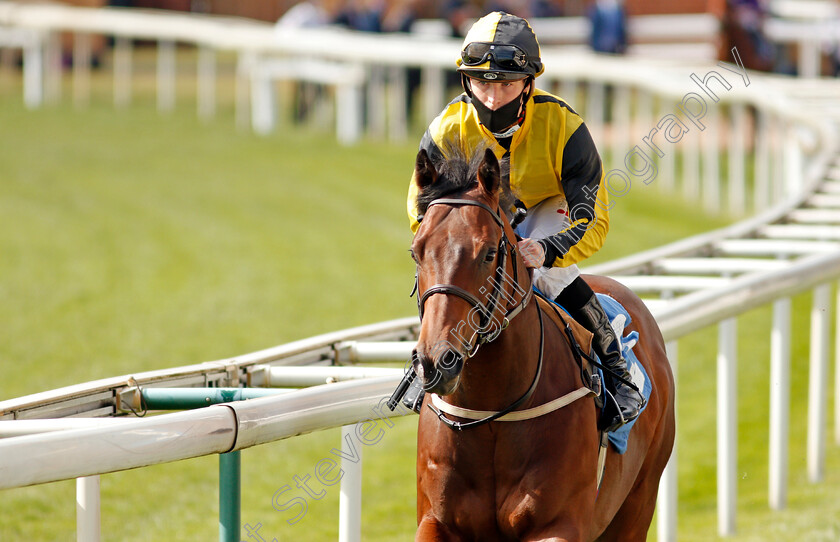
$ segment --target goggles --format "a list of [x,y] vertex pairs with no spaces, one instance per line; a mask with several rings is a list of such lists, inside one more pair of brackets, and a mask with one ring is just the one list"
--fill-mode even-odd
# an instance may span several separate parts
[[508,70],[521,71],[527,66],[527,56],[525,52],[517,46],[484,42],[471,42],[461,52],[461,60],[463,65],[468,66],[476,66],[484,63],[491,57],[497,66],[503,69]]

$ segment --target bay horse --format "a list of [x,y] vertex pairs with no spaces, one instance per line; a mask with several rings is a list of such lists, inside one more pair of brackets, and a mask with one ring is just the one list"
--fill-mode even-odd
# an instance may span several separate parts
[[[606,452],[604,479],[598,487],[599,413],[593,399],[578,400],[558,410],[522,421],[500,421],[502,414],[514,415],[545,404],[582,387],[582,376],[566,334],[542,310],[531,293],[530,274],[516,248],[516,238],[510,223],[505,219],[500,164],[490,148],[470,156],[450,157],[436,166],[424,150],[417,155],[414,178],[421,221],[410,250],[416,263],[421,329],[412,360],[427,392],[419,420],[417,462],[417,541],[580,541],[601,540],[644,541],[653,516],[659,481],[674,443],[674,384],[661,333],[643,302],[625,286],[605,277],[585,276],[592,289],[617,299],[633,318],[626,331],[638,331],[639,339],[634,351],[648,373],[653,389],[646,408],[631,431],[627,453]],[[432,403],[433,395],[437,405],[481,411],[482,420],[443,413]]]

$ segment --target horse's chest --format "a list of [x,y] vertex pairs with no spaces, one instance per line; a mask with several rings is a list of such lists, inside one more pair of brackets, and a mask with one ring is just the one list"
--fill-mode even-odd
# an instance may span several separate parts
[[428,497],[430,505],[435,511],[434,515],[468,539],[476,538],[488,542],[494,541],[519,540],[527,533],[549,521],[556,512],[542,497],[551,494],[551,486],[558,484],[554,477],[541,474],[543,468],[530,464],[527,456],[494,453],[493,447],[484,448],[483,454],[474,454],[469,457],[456,453],[450,456],[438,456],[428,464],[420,483]]

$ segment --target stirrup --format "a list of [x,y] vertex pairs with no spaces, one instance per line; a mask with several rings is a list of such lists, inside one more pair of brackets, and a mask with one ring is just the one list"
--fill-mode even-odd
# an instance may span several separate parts
[[[617,392],[610,390],[605,393],[604,407],[599,420],[599,429],[606,432],[614,432],[624,425],[632,422],[637,419],[645,405],[646,401],[641,393],[633,388],[624,384],[636,395],[638,399],[632,399],[635,403],[635,414],[630,416],[625,417],[622,413],[618,400],[616,397]],[[609,386],[613,388],[616,386]]]

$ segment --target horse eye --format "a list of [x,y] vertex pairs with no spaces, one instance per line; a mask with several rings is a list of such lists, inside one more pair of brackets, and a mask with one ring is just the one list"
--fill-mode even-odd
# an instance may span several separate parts
[[418,263],[416,255],[413,249],[409,249],[409,252],[410,256],[415,263]]
[[488,263],[492,262],[495,258],[498,251],[494,249],[489,251],[485,257],[484,261]]

